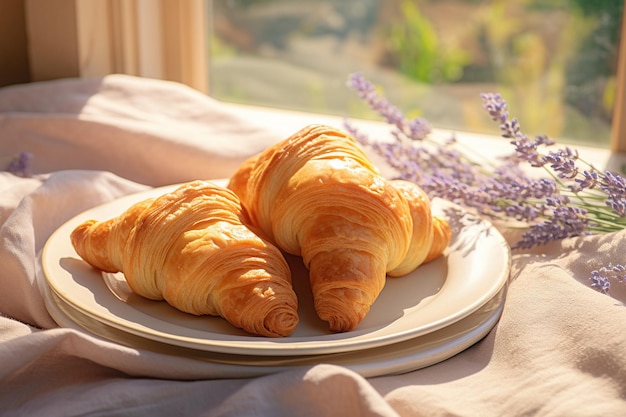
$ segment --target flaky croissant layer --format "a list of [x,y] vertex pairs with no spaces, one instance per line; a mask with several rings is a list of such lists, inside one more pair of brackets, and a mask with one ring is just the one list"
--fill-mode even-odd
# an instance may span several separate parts
[[298,323],[297,298],[292,288],[290,270],[280,250],[257,235],[246,226],[249,222],[237,196],[231,191],[210,182],[194,181],[181,186],[171,193],[137,203],[119,216],[105,221],[88,220],[77,227],[71,235],[71,241],[79,256],[94,267],[109,272],[122,271],[131,289],[139,295],[156,300],[164,299],[172,306],[184,312],[199,315],[219,315],[235,326],[254,334],[271,337],[286,336],[294,331]]
[[254,225],[261,229],[266,237],[286,252],[302,257],[310,272],[310,279],[316,311],[319,317],[329,322],[331,331],[345,331],[353,329],[365,316],[384,286],[387,274],[397,276],[407,274],[423,263],[441,255],[449,243],[451,235],[449,226],[445,221],[432,216],[428,197],[416,184],[398,181],[387,181],[372,164],[355,140],[339,130],[326,126],[315,125],[306,127],[292,136],[246,161],[231,178],[228,187],[238,194]]

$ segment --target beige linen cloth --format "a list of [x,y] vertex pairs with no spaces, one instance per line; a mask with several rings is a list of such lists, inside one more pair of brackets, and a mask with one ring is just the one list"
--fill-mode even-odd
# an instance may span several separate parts
[[26,151],[34,153],[34,177],[24,179],[5,172],[0,175],[0,415],[8,416],[413,416],[626,416],[626,292],[623,285],[614,282],[610,297],[589,287],[590,272],[606,264],[626,262],[626,232],[570,239],[531,251],[513,253],[511,283],[501,319],[487,337],[465,351],[437,365],[401,375],[365,378],[345,368],[327,364],[291,369],[270,375],[235,379],[224,378],[212,364],[120,346],[74,330],[59,328],[47,313],[40,290],[43,278],[38,257],[49,235],[68,218],[95,205],[155,186],[202,178],[226,178],[244,158],[283,138],[272,126],[256,126],[223,105],[178,84],[116,75],[94,80],[64,80],[0,89],[0,156]]

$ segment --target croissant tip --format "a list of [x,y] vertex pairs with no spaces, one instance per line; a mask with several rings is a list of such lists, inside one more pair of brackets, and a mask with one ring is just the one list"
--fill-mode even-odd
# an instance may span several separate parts
[[263,322],[263,330],[262,335],[269,337],[283,337],[288,336],[294,332],[299,322],[299,318],[297,312],[287,308],[283,309],[272,310],[265,318]]
[[333,317],[328,319],[329,327],[330,331],[334,333],[340,333],[347,332],[353,330],[356,326],[351,322],[339,317]]
[[85,248],[86,244],[85,242],[88,238],[88,233],[90,229],[93,225],[98,222],[95,220],[87,220],[79,225],[71,232],[70,237],[70,241],[72,246],[81,257],[85,258]]
[[354,309],[354,311],[349,311],[345,309],[342,311],[327,311],[330,309],[319,304],[316,309],[318,313],[319,318],[327,322],[329,327],[329,330],[334,333],[341,333],[353,330],[360,322],[367,313],[368,312],[361,309]]
[[70,235],[71,240],[74,241],[78,239],[79,237],[83,237],[88,229],[94,224],[96,223],[96,220],[86,220],[80,224],[76,227],[72,231]]

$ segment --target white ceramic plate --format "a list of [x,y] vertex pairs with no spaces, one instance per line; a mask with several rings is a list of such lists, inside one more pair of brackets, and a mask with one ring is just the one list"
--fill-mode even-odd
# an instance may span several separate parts
[[307,272],[298,258],[288,257],[294,276],[306,279],[294,278],[295,288],[299,298],[300,323],[293,335],[283,338],[266,338],[249,335],[217,317],[197,317],[180,312],[164,302],[150,301],[134,294],[129,290],[121,274],[104,274],[88,266],[75,252],[69,238],[71,231],[81,222],[88,219],[104,220],[118,215],[135,202],[173,190],[177,186],[168,186],[125,197],[91,209],[75,217],[56,230],[46,244],[42,257],[43,269],[50,288],[63,302],[85,315],[106,325],[147,339],[191,349],[243,355],[277,356],[314,355],[370,349],[415,338],[451,325],[474,313],[499,293],[508,281],[510,263],[510,250],[504,239],[491,224],[475,217],[448,202],[435,198],[432,211],[447,218],[452,226],[454,234],[452,242],[442,257],[403,277],[388,279],[386,286],[368,314],[354,331],[336,334],[329,333],[325,323],[318,319],[314,311],[306,277]]
[[372,377],[405,373],[441,362],[465,350],[486,336],[499,319],[503,308],[506,290],[506,286],[494,297],[474,313],[442,329],[415,338],[384,346],[352,352],[345,352],[330,354],[295,356],[259,356],[235,355],[190,349],[146,339],[106,325],[83,314],[67,304],[50,291],[45,291],[44,298],[47,307],[52,317],[59,325],[80,331],[138,349],[148,350],[156,353],[198,361],[194,368],[194,375],[204,372],[212,377],[230,378],[253,377],[283,371],[290,368],[301,366],[310,366],[323,363],[346,367],[365,377]]

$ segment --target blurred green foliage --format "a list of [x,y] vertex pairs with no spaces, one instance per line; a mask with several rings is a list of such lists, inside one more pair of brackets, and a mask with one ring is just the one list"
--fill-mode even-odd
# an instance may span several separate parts
[[457,47],[451,46],[444,48],[437,33],[432,24],[420,11],[419,7],[412,0],[404,0],[401,4],[401,9],[403,20],[391,25],[389,33],[391,52],[394,56],[398,67],[398,71],[418,81],[429,83],[457,81],[463,76],[463,68],[469,61],[469,56],[467,52]]
[[344,88],[346,75],[355,71],[364,71],[370,79],[383,87],[390,99],[406,111],[422,115],[439,127],[493,133],[493,124],[480,108],[479,92],[496,91],[505,96],[513,114],[518,116],[527,131],[580,141],[588,139],[596,145],[608,144],[616,87],[616,59],[624,0],[291,0],[213,0],[216,33],[212,37],[211,91],[219,97],[247,103],[353,116],[360,111],[351,92]]

